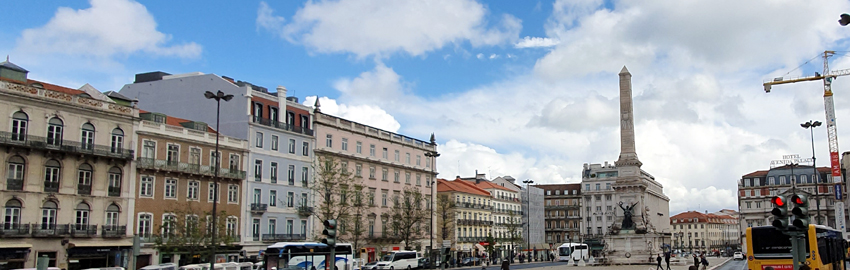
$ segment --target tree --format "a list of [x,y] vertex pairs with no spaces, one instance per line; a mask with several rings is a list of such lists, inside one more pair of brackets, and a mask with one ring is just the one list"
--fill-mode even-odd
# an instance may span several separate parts
[[517,244],[522,242],[521,230],[523,225],[519,217],[517,216],[515,211],[511,210],[508,213],[508,221],[506,225],[507,229],[509,243],[511,243],[513,248],[515,248],[519,245]]
[[409,187],[404,189],[401,195],[393,198],[393,205],[389,211],[390,220],[389,224],[393,231],[394,236],[405,243],[405,249],[410,249],[412,240],[422,239],[427,231],[427,227],[423,229],[423,224],[428,224],[429,212],[423,205],[427,199],[418,189]]
[[231,234],[227,233],[226,220],[228,214],[225,210],[218,213],[216,222],[211,222],[211,213],[197,209],[195,203],[187,202],[174,208],[174,211],[166,214],[160,228],[161,234],[154,238],[156,248],[163,253],[169,253],[184,252],[188,254],[187,258],[193,258],[196,254],[203,258],[207,258],[211,250],[207,249],[211,244],[211,239],[212,229],[216,229],[216,244],[228,246],[232,245],[237,239]]
[[[361,243],[365,241],[364,233],[366,232],[368,224],[368,219],[374,218],[373,210],[373,206],[368,199],[371,195],[366,193],[364,185],[356,184],[350,190],[348,199],[353,211],[351,214],[345,215],[345,223],[350,225],[351,228],[345,231],[345,236],[352,244],[355,251],[359,249]],[[360,252],[356,252],[357,256],[359,256]]]
[[454,240],[454,236],[456,229],[456,201],[448,194],[438,194],[437,196],[435,212],[438,218],[437,225],[440,230],[439,232],[440,240]]
[[[310,188],[315,195],[316,201],[316,216],[322,221],[331,219],[338,220],[344,220],[347,214],[351,211],[352,205],[347,199],[347,195],[349,188],[355,186],[356,180],[351,172],[348,171],[347,162],[342,161],[331,156],[319,156],[314,167],[316,174]],[[340,225],[341,230],[345,226],[343,221]]]

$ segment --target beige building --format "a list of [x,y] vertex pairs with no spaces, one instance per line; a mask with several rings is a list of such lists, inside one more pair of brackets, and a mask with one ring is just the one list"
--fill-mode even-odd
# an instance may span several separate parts
[[[195,223],[194,228],[203,228],[210,221],[214,197],[215,154],[216,132],[205,123],[182,119],[158,113],[141,111],[141,120],[136,129],[138,137],[137,142],[136,176],[135,209],[136,231],[142,241],[142,248],[138,258],[138,267],[154,264],[174,262],[182,265],[207,261],[206,256],[192,257],[206,251],[209,247],[201,247],[192,252],[181,244],[197,242],[210,236],[201,230],[196,234],[190,234],[180,228],[174,228],[175,224]],[[244,164],[247,154],[247,141],[231,137],[219,135],[219,152],[222,158],[220,163],[217,213],[220,220],[216,237],[223,245],[216,250],[220,260],[236,261],[241,248],[240,241],[241,208],[243,203],[243,183],[245,176]],[[167,245],[163,250],[157,249],[156,240]]]
[[479,254],[485,251],[485,247],[479,243],[487,241],[487,237],[492,233],[494,226],[492,204],[493,202],[491,193],[483,189],[478,187],[472,182],[468,182],[458,178],[452,181],[448,181],[444,179],[439,179],[437,188],[438,194],[447,194],[449,198],[455,201],[454,216],[456,221],[452,224],[454,228],[448,228],[445,236],[441,234],[434,237],[440,240],[452,240],[452,251],[456,252],[457,258]]
[[[435,191],[432,183],[436,177],[435,159],[428,156],[436,152],[436,143],[416,139],[399,134],[390,132],[330,115],[321,113],[317,101],[313,126],[316,138],[315,156],[317,160],[324,156],[331,157],[342,162],[354,175],[355,179],[368,189],[369,197],[373,198],[373,215],[369,215],[365,249],[359,250],[369,259],[375,258],[376,252],[387,251],[404,247],[403,243],[388,243],[376,244],[386,240],[385,234],[388,230],[384,226],[381,217],[389,211],[393,198],[399,196],[404,189],[410,187],[418,189],[425,196],[429,198],[426,207],[430,208],[433,204]],[[408,245],[423,252],[430,243],[429,238],[426,237]],[[316,235],[321,235],[321,226],[315,226]],[[316,224],[322,224],[321,220],[315,220]],[[314,214],[311,218],[318,218]],[[319,205],[318,200],[314,205]]]
[[[490,193],[490,199],[485,205],[490,206],[492,210],[489,217],[485,215],[485,220],[491,221],[493,225],[488,234],[491,234],[495,241],[495,250],[502,256],[506,256],[512,252],[519,252],[518,248],[528,246],[523,242],[524,236],[524,226],[522,222],[522,209],[519,191],[495,183],[490,181],[482,174],[477,174],[475,178],[462,178],[462,180]],[[485,234],[484,237],[489,236]]]
[[8,269],[23,268],[34,268],[38,256],[50,257],[49,266],[65,269],[79,269],[112,266],[127,266],[132,240],[134,207],[132,200],[135,191],[132,181],[136,175],[130,163],[133,159],[134,125],[139,113],[128,99],[114,99],[86,84],[78,90],[27,79],[28,71],[7,61],[0,63],[0,144],[0,159],[5,163],[2,168],[4,177],[0,181],[0,201],[4,206],[3,219],[0,231],[0,265]]
[[715,252],[729,249],[736,250],[738,246],[738,220],[735,212],[727,209],[717,213],[703,213],[695,211],[684,212],[671,217],[670,222],[674,242],[670,245],[675,249],[685,251]]

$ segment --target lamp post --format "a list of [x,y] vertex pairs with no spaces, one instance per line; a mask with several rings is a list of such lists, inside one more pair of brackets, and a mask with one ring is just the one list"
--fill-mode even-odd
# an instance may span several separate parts
[[532,179],[527,179],[522,182],[526,184],[527,194],[526,198],[527,208],[526,214],[527,216],[526,224],[527,244],[526,248],[528,249],[528,254],[529,259],[531,257],[530,240],[530,218],[531,220],[530,213],[531,213],[530,208],[530,183],[534,183]]
[[214,265],[215,263],[217,242],[216,244],[217,216],[217,202],[219,197],[218,188],[218,180],[220,168],[219,137],[220,107],[222,99],[226,102],[232,99],[234,96],[229,94],[225,94],[220,90],[214,93],[207,91],[203,95],[208,99],[213,99],[217,102],[216,113],[216,132],[215,155],[216,159],[215,163],[214,178],[213,177],[214,186],[213,190],[214,198],[212,204],[212,225],[210,226],[211,240],[210,269],[215,269]]
[[436,158],[441,155],[436,151],[436,145],[434,134],[432,132],[430,139],[430,143],[434,148],[435,150],[427,152],[423,155],[433,160],[431,168],[432,177],[431,182],[431,200],[430,215],[429,238],[429,242],[430,244],[428,254],[429,252],[429,260],[431,260],[431,266],[432,270],[435,267],[432,252],[434,248],[433,245],[433,230],[434,225],[433,221],[435,202],[434,198],[435,198],[436,189],[435,185],[436,181],[436,175],[435,171],[436,163]]
[[819,189],[820,185],[819,178],[820,178],[816,167],[816,163],[815,150],[813,136],[813,129],[821,125],[821,122],[811,120],[801,124],[801,127],[810,131],[811,144],[812,148],[812,165],[814,173],[813,176],[813,180],[816,186],[815,190],[816,212],[817,210],[816,220],[816,224],[822,224],[820,212],[820,207]]

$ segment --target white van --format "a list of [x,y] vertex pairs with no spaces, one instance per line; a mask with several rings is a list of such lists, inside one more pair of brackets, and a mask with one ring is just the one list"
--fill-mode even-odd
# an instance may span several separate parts
[[417,268],[419,263],[418,261],[419,259],[415,251],[396,251],[384,256],[381,261],[377,264],[376,268],[383,270],[408,270],[412,269]]
[[[205,270],[209,268],[209,264],[190,264],[188,265],[181,266],[180,265],[179,270]],[[144,268],[141,270],[145,270]]]

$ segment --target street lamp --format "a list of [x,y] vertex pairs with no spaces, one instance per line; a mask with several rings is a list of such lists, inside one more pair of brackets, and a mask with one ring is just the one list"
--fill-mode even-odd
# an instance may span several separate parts
[[435,188],[436,178],[435,168],[436,166],[436,158],[441,155],[436,151],[436,146],[435,137],[432,132],[430,139],[430,144],[434,147],[435,151],[430,151],[425,153],[425,156],[433,159],[431,170],[432,176],[431,183],[431,207],[430,209],[431,213],[430,217],[429,236],[429,240],[430,246],[428,252],[428,258],[432,261],[431,268],[435,267],[434,262],[437,260],[433,260],[432,252],[434,248],[433,243],[433,229],[434,225],[433,221],[435,202],[436,186]]
[[217,242],[216,244],[217,205],[217,201],[219,197],[218,188],[218,180],[220,168],[219,137],[220,132],[219,128],[220,118],[220,104],[223,99],[226,102],[232,99],[234,96],[230,94],[225,94],[220,90],[214,93],[207,91],[203,95],[208,99],[213,99],[217,102],[216,113],[216,132],[215,155],[216,158],[214,174],[214,186],[213,190],[214,198],[212,204],[212,226],[209,226],[211,231],[211,244],[212,248],[210,256],[210,269],[215,269],[214,265],[215,263]]
[[531,257],[530,240],[530,218],[531,220],[530,213],[530,183],[534,183],[532,179],[529,179],[521,181],[526,184],[527,194],[526,198],[527,206],[526,213],[525,213],[527,217],[526,222],[527,245],[526,247],[528,250],[529,259]]
[[816,164],[815,150],[813,136],[813,129],[816,127],[821,126],[822,122],[816,121],[811,120],[801,124],[801,127],[810,131],[811,144],[812,148],[812,165],[814,173],[813,176],[813,180],[816,186],[815,191],[816,209],[817,213],[816,218],[816,224],[822,224],[820,212],[820,208],[819,187],[820,186],[819,179],[819,175],[817,171]]

